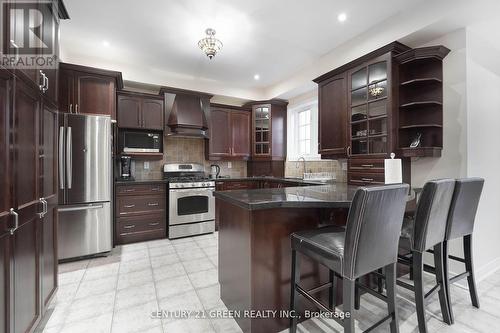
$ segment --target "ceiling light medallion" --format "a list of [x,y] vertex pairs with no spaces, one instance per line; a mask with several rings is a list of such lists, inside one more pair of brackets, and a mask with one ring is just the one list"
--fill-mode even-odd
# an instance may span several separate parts
[[207,28],[205,32],[206,33],[206,37],[202,39],[198,42],[198,45],[203,52],[207,55],[209,59],[211,59],[222,49],[223,45],[221,41],[216,38],[215,37],[216,32],[215,30],[211,28]]

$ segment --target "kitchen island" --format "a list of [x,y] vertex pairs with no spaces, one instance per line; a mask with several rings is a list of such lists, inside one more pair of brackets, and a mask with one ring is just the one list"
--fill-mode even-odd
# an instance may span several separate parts
[[[350,204],[358,187],[340,183],[327,185],[260,189],[215,192],[217,218],[219,225],[219,280],[221,287],[221,297],[228,309],[243,313],[248,310],[259,311],[256,316],[250,318],[244,316],[235,318],[244,332],[279,332],[288,327],[289,319],[285,316],[279,316],[280,312],[289,310],[291,261],[290,233],[315,228],[325,224],[345,224]],[[304,289],[309,289],[328,282],[328,269],[310,260],[306,257],[301,257],[301,284]],[[299,298],[299,311],[316,310],[311,304]],[[277,316],[263,318],[258,315],[268,313],[269,310],[278,311]],[[318,294],[324,302],[328,304],[328,289]]]

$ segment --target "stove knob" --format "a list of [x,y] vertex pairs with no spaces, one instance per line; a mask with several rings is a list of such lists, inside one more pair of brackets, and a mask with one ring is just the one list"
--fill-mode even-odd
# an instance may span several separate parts
[[204,183],[202,183],[201,186],[203,187],[208,186]]

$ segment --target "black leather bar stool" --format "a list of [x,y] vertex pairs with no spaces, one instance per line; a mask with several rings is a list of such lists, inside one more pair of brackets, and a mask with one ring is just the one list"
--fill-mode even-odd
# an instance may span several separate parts
[[[448,215],[455,185],[455,180],[451,179],[428,181],[424,186],[418,202],[414,217],[410,219],[405,218],[401,234],[400,247],[407,251],[407,255],[401,255],[398,262],[412,267],[414,285],[398,280],[397,284],[410,290],[414,291],[418,323],[420,333],[428,332],[425,317],[425,302],[438,291],[439,295],[440,305],[444,321],[448,324],[452,324],[447,299],[446,277],[444,271],[444,245]],[[423,257],[424,253],[433,247],[435,266],[436,285],[429,292],[425,293],[423,279],[424,266]]]
[[[484,183],[484,179],[480,178],[468,178],[464,179],[457,179],[448,217],[448,221],[444,246],[445,260],[445,275],[449,310],[452,322],[454,321],[451,303],[451,296],[449,290],[449,284],[456,282],[466,277],[468,282],[469,291],[472,305],[477,308],[480,307],[474,275],[473,265],[472,244],[472,237],[475,218],[481,195]],[[459,238],[463,238],[464,258],[448,255],[448,241]],[[447,260],[448,258],[465,264],[465,272],[457,275],[450,278],[448,272],[448,265]]]
[[[344,332],[354,332],[354,318],[355,282],[357,278],[380,268],[385,268],[387,291],[387,295],[377,295],[388,303],[388,315],[367,330],[373,329],[389,319],[392,333],[398,332],[397,312],[395,292],[396,279],[395,274],[399,238],[409,186],[405,184],[358,189],[351,204],[346,228],[333,226],[295,233],[291,235],[292,256],[291,311],[295,311],[297,306],[297,299],[300,294],[317,306],[321,310],[327,312],[333,312],[335,308],[329,308],[310,294],[330,287],[330,296],[334,293],[331,283],[306,291],[299,286],[300,278],[300,267],[297,252],[307,256],[325,266],[332,272],[343,279],[343,312],[351,314],[342,320],[333,316],[344,328]],[[297,318],[291,318],[290,332],[296,332],[297,326]]]

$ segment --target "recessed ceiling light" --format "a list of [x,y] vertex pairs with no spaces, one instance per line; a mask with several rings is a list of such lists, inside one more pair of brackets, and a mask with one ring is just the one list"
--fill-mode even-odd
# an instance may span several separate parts
[[104,40],[103,39],[102,44],[103,46],[108,47],[110,46],[110,43],[108,41]]
[[254,76],[254,80],[259,80],[260,79],[260,75],[259,74],[255,74]]
[[346,13],[340,13],[337,18],[339,22],[345,22],[347,20],[347,16]]

